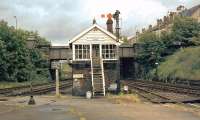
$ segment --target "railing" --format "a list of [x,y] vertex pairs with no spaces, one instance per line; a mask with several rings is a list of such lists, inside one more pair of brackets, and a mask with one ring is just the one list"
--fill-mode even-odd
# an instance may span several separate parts
[[94,94],[94,83],[93,70],[93,58],[91,56],[91,72],[92,84],[92,90],[93,88],[92,92],[93,90],[93,96]]
[[105,82],[104,69],[103,60],[104,59],[100,58],[101,70],[102,68],[101,72],[102,70],[102,76],[103,88],[103,94],[105,97]]

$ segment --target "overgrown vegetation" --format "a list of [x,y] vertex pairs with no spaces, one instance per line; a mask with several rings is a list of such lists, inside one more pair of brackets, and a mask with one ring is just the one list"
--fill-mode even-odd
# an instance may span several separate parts
[[116,96],[114,95],[109,95],[108,93],[107,97],[110,101],[116,103],[116,104],[120,104],[135,103],[140,103],[141,101],[138,95],[136,94],[121,94]]
[[[143,76],[150,76],[154,78],[158,76],[156,75],[157,71],[156,68],[161,64],[166,61],[168,61],[172,57],[167,57],[174,54],[178,51],[183,48],[199,46],[200,44],[200,23],[199,23],[195,20],[191,18],[185,17],[176,17],[172,25],[172,27],[170,31],[161,31],[160,34],[153,32],[147,32],[143,34],[139,37],[140,47],[141,45],[139,52],[137,60],[143,67],[143,72],[146,74]],[[174,64],[170,70],[176,69],[176,66],[179,66],[181,63],[181,61],[179,65],[178,61],[174,63]],[[164,71],[166,64],[170,64],[168,63],[169,62],[165,63],[165,66],[163,65],[159,67],[159,71],[160,70],[162,66]],[[171,77],[169,76],[171,75],[166,73],[165,77]],[[199,56],[192,56],[199,60]],[[185,69],[183,68],[185,67],[181,68],[179,69]],[[182,70],[183,74],[185,73]],[[177,75],[178,79],[179,78],[178,76],[180,75]],[[184,51],[183,53],[180,54],[184,54]],[[170,71],[170,72],[174,73],[171,71]],[[183,79],[183,77],[180,78]],[[179,54],[181,53],[176,53]],[[188,61],[183,61],[186,62]]]
[[18,82],[0,82],[0,89],[9,88],[17,87],[24,86],[30,86],[30,84],[33,85],[41,84],[50,82],[46,80],[38,80],[36,81],[32,81]]
[[38,41],[38,43],[48,44],[46,43],[48,43],[45,39],[40,37],[36,32],[24,31],[26,30],[19,29],[17,30],[13,27],[8,26],[7,22],[3,21],[0,21],[0,81],[15,82],[22,82],[26,81],[35,80],[47,79],[48,73],[48,64],[47,59],[43,57],[43,53],[38,50],[37,48],[35,49],[30,49],[26,48],[26,41],[30,35],[34,36]]
[[165,62],[161,63],[161,64],[158,68],[158,75],[161,80],[172,80],[176,79],[187,80],[200,80],[200,47],[195,47],[193,48],[188,48],[182,49],[175,53],[174,55],[167,57]]

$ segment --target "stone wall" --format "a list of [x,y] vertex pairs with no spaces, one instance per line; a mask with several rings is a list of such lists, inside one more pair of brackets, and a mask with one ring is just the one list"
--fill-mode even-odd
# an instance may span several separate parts
[[192,14],[192,18],[197,19],[199,23],[200,21],[200,8],[198,9]]
[[88,91],[92,91],[92,84],[90,70],[91,72],[90,65],[89,63],[74,63],[72,69],[73,67],[73,87],[72,94],[76,96],[85,96],[86,92]]
[[119,71],[118,73],[117,68],[117,63],[104,63],[104,72],[105,78],[106,88],[108,88],[110,84],[115,83],[118,78]]
[[[85,96],[86,92],[88,91],[92,91],[92,87],[91,72],[90,63],[82,62],[78,62],[80,63],[73,63],[72,67],[73,69],[73,87],[72,94],[76,96]],[[115,83],[117,79],[118,75],[117,67],[117,63],[104,63],[104,74],[105,76],[106,88],[108,88],[110,84]]]

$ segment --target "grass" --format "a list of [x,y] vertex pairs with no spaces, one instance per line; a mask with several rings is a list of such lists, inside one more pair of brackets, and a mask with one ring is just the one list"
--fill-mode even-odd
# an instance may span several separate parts
[[[0,82],[0,89],[9,88],[22,86],[26,86],[31,84],[31,81],[27,81],[29,82]],[[44,80],[40,81],[33,81],[32,83],[33,85],[36,84],[48,83],[48,81],[47,80]]]
[[159,78],[163,79],[170,78],[176,78],[190,80],[200,80],[200,47],[195,47],[191,48],[186,48],[181,50],[177,52],[173,55],[168,57],[165,62],[161,63],[161,64],[158,68],[158,74]]
[[120,95],[112,95],[108,94],[107,97],[108,99],[117,104],[130,103],[140,103],[141,101],[139,98],[139,96],[135,94],[125,94],[121,93]]

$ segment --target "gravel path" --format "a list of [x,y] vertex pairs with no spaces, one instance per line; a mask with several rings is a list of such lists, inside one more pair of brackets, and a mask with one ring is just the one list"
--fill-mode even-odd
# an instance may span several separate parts
[[168,104],[162,105],[147,103],[129,103],[117,104],[105,98],[100,98],[88,100],[80,97],[65,96],[61,98],[56,98],[52,96],[36,96],[35,99],[37,104],[34,106],[27,106],[28,97],[9,98],[9,100],[4,102],[0,102],[0,116],[1,114],[0,120],[200,120],[200,109],[196,109],[192,110],[186,108],[178,105]]

